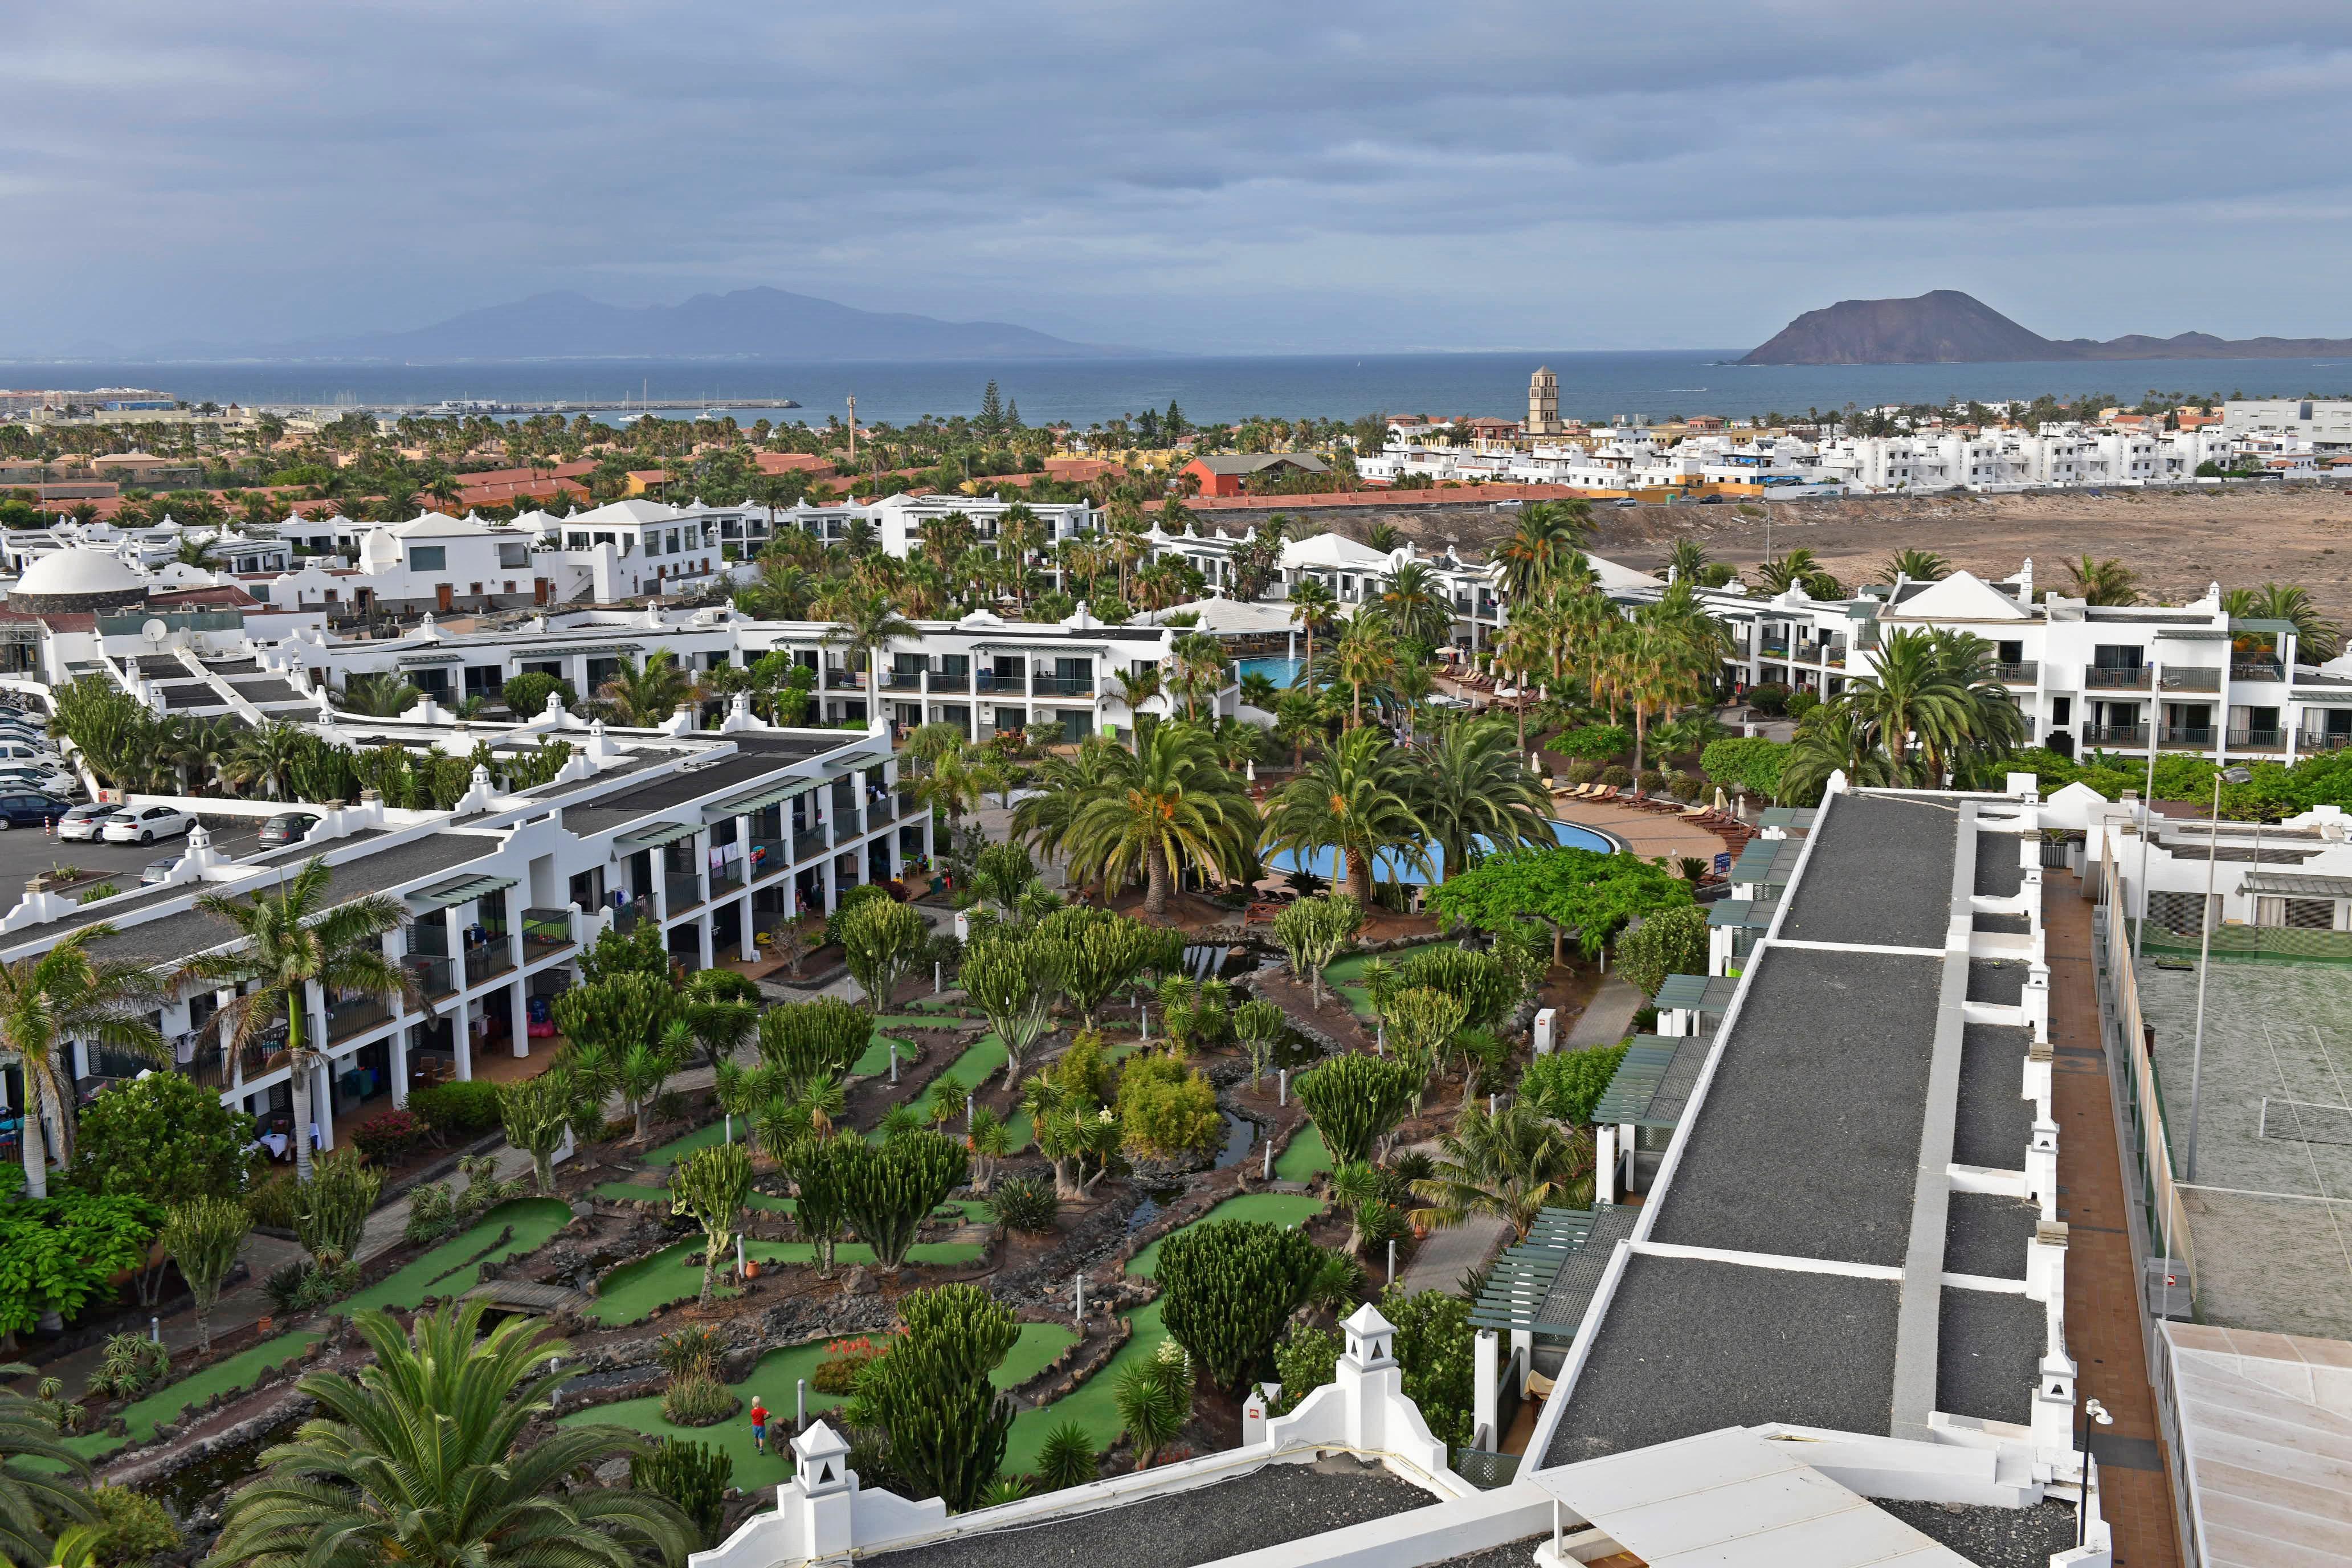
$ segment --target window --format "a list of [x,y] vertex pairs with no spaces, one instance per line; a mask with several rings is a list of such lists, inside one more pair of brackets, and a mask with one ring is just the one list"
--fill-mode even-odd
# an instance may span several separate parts
[[2177,933],[2198,931],[2201,929],[2205,897],[2202,893],[2154,891],[2149,894],[2148,919],[2162,929]]
[[2065,726],[2071,722],[2071,697],[2057,697],[2053,699],[2051,721],[2053,726]]
[[446,569],[446,548],[438,546],[413,546],[410,552],[409,565],[412,570],[422,572],[438,572]]

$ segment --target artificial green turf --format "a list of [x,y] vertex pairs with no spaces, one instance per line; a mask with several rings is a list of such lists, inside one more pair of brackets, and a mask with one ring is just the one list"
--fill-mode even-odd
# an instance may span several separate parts
[[683,1136],[644,1155],[644,1164],[654,1167],[667,1167],[693,1152],[725,1141],[727,1122],[723,1120]]
[[877,1033],[871,1037],[866,1052],[849,1068],[850,1078],[866,1078],[882,1076],[887,1070],[890,1050],[895,1047],[902,1062],[914,1061],[920,1054],[911,1044]]
[[1283,1181],[1305,1183],[1317,1174],[1329,1172],[1333,1167],[1325,1142],[1318,1127],[1310,1122],[1297,1131],[1275,1163],[1276,1177]]
[[[826,1339],[767,1352],[745,1380],[730,1385],[742,1401],[742,1408],[727,1423],[706,1428],[678,1427],[662,1418],[658,1394],[585,1409],[560,1418],[564,1425],[609,1424],[623,1426],[651,1436],[676,1436],[705,1444],[727,1454],[735,1465],[730,1484],[747,1490],[778,1484],[788,1479],[792,1470],[788,1446],[794,1418],[798,1381],[811,1379],[807,1408],[813,1415],[837,1408],[844,1400],[817,1391],[813,1383],[815,1369],[825,1358]],[[1018,1340],[990,1380],[1001,1389],[1027,1381],[1076,1339],[1073,1331],[1055,1324],[1024,1324]],[[748,1413],[755,1395],[764,1402],[771,1414],[769,1451],[763,1456],[753,1449]]]
[[[622,1181],[603,1183],[592,1190],[596,1195],[617,1201],[667,1203],[671,1197],[670,1189]],[[754,1192],[745,1200],[748,1207],[767,1212],[787,1214],[795,1212],[795,1200]]]
[[[1297,1225],[1321,1213],[1326,1205],[1320,1200],[1307,1194],[1246,1194],[1223,1201],[1192,1224],[1240,1220],[1265,1221],[1286,1227]],[[1128,1264],[1127,1272],[1142,1278],[1155,1278],[1163,1237],[1149,1245]]]
[[[537,1249],[568,1224],[572,1217],[569,1205],[557,1198],[534,1196],[518,1199],[494,1208],[465,1231],[443,1242],[383,1279],[338,1304],[335,1310],[346,1312],[394,1307],[415,1308],[427,1295],[445,1299],[461,1295],[479,1281],[479,1265],[487,1258],[500,1262]],[[497,1244],[498,1236],[511,1226],[512,1235],[504,1244]]]
[[[607,1275],[587,1315],[610,1327],[639,1322],[658,1308],[699,1297],[704,1242],[693,1236]],[[911,1265],[963,1266],[982,1260],[986,1249],[978,1243],[919,1243],[910,1247],[906,1259]],[[746,1256],[763,1265],[808,1265],[816,1260],[814,1243],[747,1240]],[[871,1263],[875,1259],[870,1247],[845,1241],[835,1248],[837,1267]],[[729,1298],[739,1292],[721,1285],[714,1294]]]
[[1400,964],[1412,955],[1439,943],[1433,942],[1381,953],[1354,953],[1341,958],[1326,966],[1324,972],[1325,983],[1346,998],[1358,1017],[1369,1019],[1376,1016],[1368,988],[1360,982],[1367,966],[1377,959],[1384,960],[1392,965]]
[[98,1432],[68,1437],[64,1445],[87,1458],[99,1459],[134,1440],[148,1440],[159,1424],[173,1421],[185,1409],[209,1401],[215,1394],[244,1388],[257,1382],[262,1373],[294,1359],[324,1336],[317,1332],[302,1331],[282,1334],[216,1363],[133,1403],[124,1413],[130,1436],[119,1437]]
[[[1008,1054],[1002,1041],[992,1033],[983,1037],[959,1057],[943,1076],[952,1076],[962,1083],[964,1093],[973,1092],[1004,1067]],[[928,1126],[929,1111],[937,1086],[937,1079],[912,1106],[919,1120]],[[880,1128],[868,1134],[869,1141],[878,1142],[881,1137]]]
[[1133,1332],[1125,1345],[1068,1395],[1048,1405],[1016,1414],[1001,1471],[1007,1476],[1034,1471],[1045,1436],[1066,1421],[1076,1421],[1098,1451],[1111,1445],[1124,1426],[1114,1397],[1118,1381],[1129,1364],[1151,1355],[1168,1336],[1161,1321],[1161,1304],[1155,1300],[1127,1315]]

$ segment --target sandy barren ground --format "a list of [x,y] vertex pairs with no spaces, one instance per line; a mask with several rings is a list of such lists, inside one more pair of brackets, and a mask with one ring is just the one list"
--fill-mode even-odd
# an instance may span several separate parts
[[[1848,584],[1876,580],[1889,554],[1906,546],[1933,550],[1955,566],[1990,578],[2006,577],[2031,556],[2039,586],[2065,586],[2064,562],[2083,556],[2116,557],[2140,574],[2144,595],[2177,604],[2197,597],[2215,580],[2227,588],[2276,582],[2301,584],[2335,617],[2352,620],[2352,490],[2299,486],[2290,489],[2135,490],[2023,496],[1878,497],[1771,503],[1769,509],[1773,552],[1811,549],[1828,570]],[[1725,505],[1597,509],[1592,552],[1635,568],[1656,569],[1677,537],[1696,536],[1714,558],[1747,569],[1764,559],[1766,521]],[[1456,543],[1467,553],[1483,551],[1512,527],[1512,510],[1459,508],[1419,511],[1402,506],[1391,512],[1329,522],[1360,538],[1372,521],[1390,521],[1426,548]]]

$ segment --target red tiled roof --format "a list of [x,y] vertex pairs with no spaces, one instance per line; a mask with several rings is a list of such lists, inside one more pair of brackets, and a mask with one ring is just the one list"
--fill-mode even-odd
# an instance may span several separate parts
[[554,479],[581,477],[593,470],[596,465],[593,460],[576,460],[559,464],[463,472],[455,475],[454,479],[461,488],[473,489],[494,485],[540,481]]

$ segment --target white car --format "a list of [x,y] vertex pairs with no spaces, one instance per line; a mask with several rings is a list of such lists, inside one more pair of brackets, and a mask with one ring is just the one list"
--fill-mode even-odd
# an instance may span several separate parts
[[62,762],[61,754],[46,742],[36,742],[19,740],[0,739],[0,766],[12,762],[57,763]]
[[69,798],[82,792],[81,781],[74,773],[63,766],[38,763],[23,764],[12,763],[0,767],[0,787],[14,789],[32,789]]
[[110,804],[83,804],[75,805],[59,819],[56,831],[59,839],[68,841],[98,841],[107,822],[123,808]]
[[121,809],[106,821],[102,833],[105,842],[147,844],[160,838],[184,835],[195,823],[193,815],[163,805],[151,805],[146,807]]

